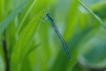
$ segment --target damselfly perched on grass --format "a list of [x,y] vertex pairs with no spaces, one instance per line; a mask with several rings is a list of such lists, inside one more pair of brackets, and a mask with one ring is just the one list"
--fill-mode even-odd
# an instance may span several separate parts
[[71,60],[73,59],[69,56],[71,55],[69,54],[67,45],[63,38],[59,32],[58,28],[57,27],[54,22],[54,20],[50,17],[49,13],[46,13],[46,16],[50,23],[56,33],[62,44],[66,52],[66,54],[67,54],[69,59]]

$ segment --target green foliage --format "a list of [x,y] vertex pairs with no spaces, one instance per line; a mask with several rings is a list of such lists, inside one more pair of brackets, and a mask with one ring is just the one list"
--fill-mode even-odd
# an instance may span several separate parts
[[27,2],[27,0],[23,2],[21,3],[23,4],[21,4],[8,15],[4,21],[3,20],[1,24],[0,22],[0,36],[2,33],[5,29],[15,17],[17,14],[18,16],[19,11],[20,13],[26,4]]
[[97,21],[106,29],[106,27],[102,20],[95,14],[86,6],[79,0],[78,0],[80,4],[84,7],[86,8],[84,9],[87,9],[91,14],[91,16],[92,14],[94,18],[98,20]]
[[[104,0],[52,0],[10,0],[6,1],[4,0],[0,0],[0,71],[6,71],[4,70],[11,71],[88,71],[93,69],[94,70],[101,70],[106,68],[106,16],[106,1]],[[61,43],[55,33],[48,20],[46,22],[42,22],[45,20],[45,11],[49,12],[50,15],[53,19],[55,23],[67,44],[69,52],[72,58],[71,62],[67,56],[65,52]]]
[[32,22],[29,22],[27,26],[24,28],[19,37],[14,47],[12,52],[13,52],[11,55],[11,62],[10,60],[11,68],[10,66],[11,69],[9,70],[14,71],[16,68],[17,70],[18,71],[18,69],[21,69],[17,67],[20,66],[21,68],[21,62],[24,60],[26,59],[24,59],[26,55],[29,51],[29,50],[33,49],[30,47],[34,36],[36,31],[37,31],[37,30],[39,26],[39,21],[36,21],[39,20],[39,18],[37,19],[37,17],[35,17],[35,18],[30,21]]

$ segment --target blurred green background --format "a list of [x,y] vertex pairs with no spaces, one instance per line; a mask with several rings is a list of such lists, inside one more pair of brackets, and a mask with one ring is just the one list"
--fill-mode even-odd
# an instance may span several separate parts
[[[0,0],[0,71],[106,71],[106,0],[80,0],[82,1],[74,0]],[[49,12],[50,15],[54,20],[61,34],[66,42],[68,46],[69,52],[73,60],[69,60],[65,52],[61,43],[50,24],[48,20],[47,21],[42,23],[42,20],[44,20],[44,11]]]

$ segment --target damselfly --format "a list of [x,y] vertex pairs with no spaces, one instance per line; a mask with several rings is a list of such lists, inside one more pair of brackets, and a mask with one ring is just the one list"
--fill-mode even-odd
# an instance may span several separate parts
[[66,54],[67,54],[69,59],[72,60],[72,58],[71,58],[69,53],[68,50],[67,44],[65,42],[63,38],[59,32],[58,28],[57,27],[54,22],[54,20],[50,17],[49,13],[46,13],[46,16],[50,23],[56,33],[62,44],[66,52]]

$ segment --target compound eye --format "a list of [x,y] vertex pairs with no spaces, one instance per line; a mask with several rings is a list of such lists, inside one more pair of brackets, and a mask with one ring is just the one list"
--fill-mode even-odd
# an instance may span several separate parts
[[46,14],[47,15],[49,15],[48,11]]

